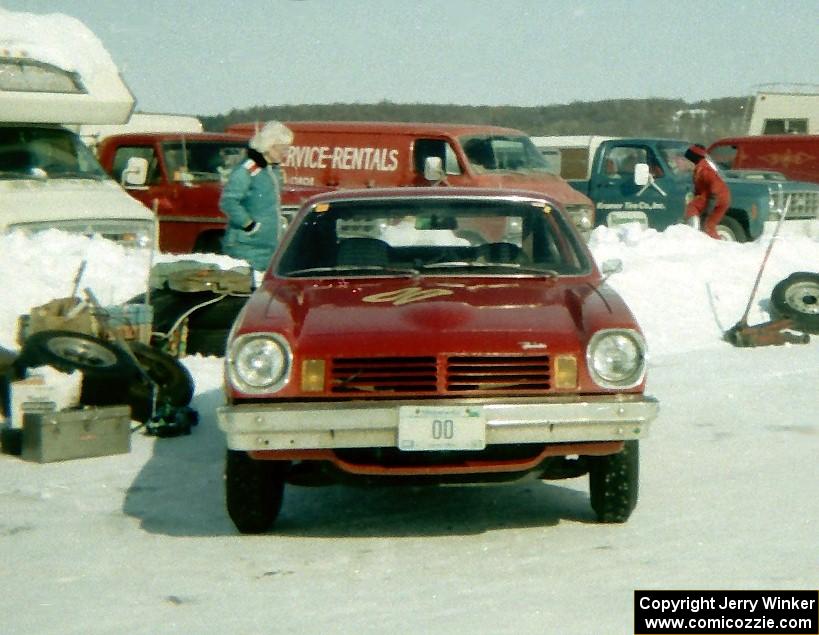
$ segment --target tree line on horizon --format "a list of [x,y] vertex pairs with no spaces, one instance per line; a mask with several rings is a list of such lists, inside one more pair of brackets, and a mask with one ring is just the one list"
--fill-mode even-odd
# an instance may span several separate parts
[[707,144],[721,137],[745,134],[753,97],[727,97],[690,103],[680,99],[620,99],[541,106],[477,106],[446,104],[400,104],[386,101],[370,104],[345,103],[263,106],[232,110],[222,115],[199,117],[207,131],[223,131],[232,123],[273,120],[286,121],[310,120],[333,121],[379,121],[457,123],[503,126],[523,130],[531,136],[576,135],[632,136],[677,138]]

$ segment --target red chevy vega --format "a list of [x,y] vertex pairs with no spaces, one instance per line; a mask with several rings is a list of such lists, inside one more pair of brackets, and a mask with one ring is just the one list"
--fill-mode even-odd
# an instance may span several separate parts
[[[372,482],[437,483],[514,481],[527,476],[549,480],[589,474],[591,506],[601,522],[626,522],[636,505],[638,489],[638,444],[659,412],[657,400],[645,395],[646,347],[639,327],[624,301],[610,288],[568,217],[553,200],[532,192],[441,187],[348,191],[314,197],[299,211],[263,280],[233,325],[226,357],[227,405],[219,409],[219,425],[227,436],[226,495],[228,513],[241,533],[261,533],[271,528],[280,511],[285,485],[356,479]],[[605,263],[605,274],[616,270],[618,263]]]

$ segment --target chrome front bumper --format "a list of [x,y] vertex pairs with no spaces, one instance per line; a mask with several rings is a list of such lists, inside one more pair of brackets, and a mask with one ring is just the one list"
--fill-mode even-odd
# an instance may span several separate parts
[[226,434],[228,447],[233,450],[287,450],[380,447],[397,447],[400,406],[427,406],[468,405],[481,406],[485,415],[486,445],[495,444],[587,442],[637,439],[647,436],[651,421],[658,415],[659,405],[656,399],[640,395],[608,395],[596,397],[575,397],[527,398],[500,400],[462,399],[447,399],[416,401],[351,401],[247,404],[217,408],[218,425]]

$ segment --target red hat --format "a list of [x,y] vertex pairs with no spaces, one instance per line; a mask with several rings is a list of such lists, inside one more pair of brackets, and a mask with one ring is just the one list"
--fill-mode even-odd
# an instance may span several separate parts
[[706,152],[705,147],[700,144],[692,144],[686,151],[684,156],[690,161],[694,163],[698,162],[706,157]]

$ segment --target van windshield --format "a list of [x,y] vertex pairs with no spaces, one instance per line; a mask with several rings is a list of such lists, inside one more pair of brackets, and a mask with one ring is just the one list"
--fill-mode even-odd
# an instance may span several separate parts
[[532,142],[528,136],[485,135],[473,136],[460,137],[460,142],[473,170],[478,172],[503,171],[553,173],[548,163]]
[[0,179],[74,179],[78,178],[100,180],[109,178],[97,161],[93,154],[82,142],[76,134],[64,128],[32,126],[0,126]]
[[173,180],[196,181],[225,181],[234,167],[244,159],[247,146],[245,142],[200,141],[185,139],[181,141],[167,142],[162,144],[167,171]]

